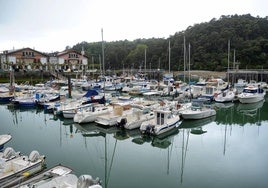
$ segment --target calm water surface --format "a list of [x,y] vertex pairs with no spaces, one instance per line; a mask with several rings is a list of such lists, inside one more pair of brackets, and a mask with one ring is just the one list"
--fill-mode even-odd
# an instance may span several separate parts
[[94,124],[78,125],[69,120],[62,119],[35,109],[12,109],[5,105],[0,105],[0,114],[1,122],[0,134],[10,133],[13,137],[7,145],[24,154],[28,154],[34,149],[45,155],[48,168],[60,163],[71,167],[76,175],[89,174],[102,180],[103,188],[127,188],[147,187],[160,188],[167,187],[171,188],[180,187],[224,187],[251,187],[268,187],[268,112],[268,103],[264,101],[253,105],[231,104],[216,104],[217,112],[216,117],[195,121],[183,121],[179,129],[162,138],[156,137],[141,137],[139,130],[129,131],[124,131],[114,128],[105,129]]

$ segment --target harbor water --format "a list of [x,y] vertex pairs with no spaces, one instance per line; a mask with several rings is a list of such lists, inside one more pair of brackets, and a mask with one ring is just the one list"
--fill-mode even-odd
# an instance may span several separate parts
[[32,108],[28,109],[18,109],[5,104],[0,105],[0,134],[11,134],[13,139],[4,146],[11,147],[18,151],[28,155],[33,149],[46,156],[46,166],[51,167],[59,163],[71,167],[76,175],[89,174],[93,177],[100,177],[103,188],[141,188],[145,187],[160,188],[166,187],[171,188],[179,187],[190,188],[196,187],[201,188],[215,187],[219,188],[234,187],[239,188],[268,187],[268,105],[265,100],[254,104],[226,103],[213,104],[217,111],[216,117],[193,121],[182,121],[179,128],[172,131],[168,134],[160,137],[141,136],[139,130],[128,131],[113,127],[109,128],[101,127],[95,124],[76,124],[69,120],[46,113],[41,109]]

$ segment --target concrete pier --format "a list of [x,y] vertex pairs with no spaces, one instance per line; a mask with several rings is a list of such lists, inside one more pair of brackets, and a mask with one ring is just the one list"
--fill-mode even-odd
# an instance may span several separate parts
[[[258,82],[268,82],[268,70],[264,69],[250,69],[252,70],[246,69],[241,69],[237,70],[229,70],[229,80],[232,84],[237,82],[238,79],[243,79],[249,82],[251,81],[249,80],[254,80]],[[228,79],[228,71],[226,74],[226,78]]]

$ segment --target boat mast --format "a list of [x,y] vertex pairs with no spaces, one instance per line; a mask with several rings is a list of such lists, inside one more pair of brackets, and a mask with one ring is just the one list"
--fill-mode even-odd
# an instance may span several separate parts
[[[234,52],[233,63],[233,70],[235,70],[235,50],[234,48]],[[232,83],[234,83],[234,76],[232,76]]]
[[233,63],[233,69],[235,69],[235,50],[234,48],[234,52]]
[[227,81],[229,85],[229,61],[230,47],[230,40],[228,40],[228,63],[227,74],[227,78],[228,80]]
[[189,81],[188,80],[189,84],[189,88],[190,86],[190,76],[191,78],[190,71],[190,50],[191,46],[189,42],[189,58],[188,56],[189,60],[189,66],[188,75],[189,73],[188,77]]
[[100,74],[103,75],[102,68],[101,63],[102,65],[101,60],[101,55],[99,53],[99,60],[100,70]]
[[146,50],[146,46],[145,49],[145,58],[144,56],[145,60],[145,69],[144,73],[146,76],[146,55],[147,51]]
[[105,71],[104,60],[104,47],[103,34],[103,29],[101,29],[102,41],[102,57],[103,71],[104,76],[105,75]]
[[186,48],[185,39],[185,35],[184,37],[184,81],[185,83],[185,79],[186,65]]
[[169,48],[168,46],[169,54],[169,74],[170,72],[170,60],[171,56],[170,43],[170,39],[169,41]]
[[94,80],[94,56],[92,56],[92,76]]

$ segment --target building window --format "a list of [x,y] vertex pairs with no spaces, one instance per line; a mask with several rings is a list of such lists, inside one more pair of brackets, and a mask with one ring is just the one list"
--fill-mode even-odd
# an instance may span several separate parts
[[69,58],[78,58],[78,54],[74,53],[69,53]]
[[34,55],[35,57],[34,52],[30,51],[23,51],[22,54],[23,57],[34,57]]

